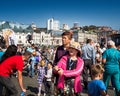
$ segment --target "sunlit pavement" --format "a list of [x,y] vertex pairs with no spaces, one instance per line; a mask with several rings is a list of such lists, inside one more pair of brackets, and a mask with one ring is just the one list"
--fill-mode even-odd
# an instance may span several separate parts
[[[37,96],[38,88],[37,90],[38,86],[37,83],[38,85],[37,80],[37,76],[36,74],[34,78],[30,78],[29,75],[28,77],[25,70],[23,73],[23,79],[24,85],[27,89],[27,93],[26,91],[25,96]],[[17,78],[14,76],[13,75],[12,79],[16,86],[19,92],[18,96],[20,96],[20,93],[21,91],[19,87]],[[111,89],[113,88],[109,88],[108,92],[109,96],[115,96],[113,95],[114,91]],[[86,89],[85,91],[84,89],[83,92],[82,91],[81,96],[88,96],[87,93]],[[42,94],[41,96],[43,96]],[[82,79],[82,78],[81,77],[81,79]],[[52,96],[52,95],[51,94],[51,96]]]

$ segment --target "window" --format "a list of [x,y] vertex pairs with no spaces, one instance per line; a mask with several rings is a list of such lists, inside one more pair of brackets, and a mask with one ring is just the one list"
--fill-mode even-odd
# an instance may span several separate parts
[[21,36],[19,36],[19,39],[21,39]]

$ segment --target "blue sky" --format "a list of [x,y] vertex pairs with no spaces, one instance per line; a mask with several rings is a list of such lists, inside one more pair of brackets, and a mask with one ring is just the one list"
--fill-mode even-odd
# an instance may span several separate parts
[[104,26],[109,26],[113,28],[114,29],[119,29],[120,27],[120,0],[0,0],[0,22],[1,20],[12,21],[26,24],[30,24],[33,22],[39,27],[46,27],[47,18],[48,19],[54,17],[54,19],[59,20],[61,25],[64,23],[68,24],[71,28],[72,27],[74,22],[79,22],[79,26],[91,25]]

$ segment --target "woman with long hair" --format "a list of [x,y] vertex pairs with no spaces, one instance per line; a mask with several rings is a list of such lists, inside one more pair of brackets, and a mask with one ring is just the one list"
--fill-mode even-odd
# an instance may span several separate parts
[[13,45],[10,45],[5,52],[2,57],[0,63],[1,63],[8,58],[12,56],[16,55],[17,51],[17,46]]

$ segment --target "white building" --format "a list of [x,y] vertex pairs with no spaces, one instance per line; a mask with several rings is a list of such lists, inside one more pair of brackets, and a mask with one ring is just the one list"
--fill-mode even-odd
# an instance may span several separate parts
[[68,25],[69,24],[63,24],[63,30],[69,30],[70,29]]
[[34,33],[33,38],[33,42],[34,44],[38,44],[47,46],[52,45],[61,45],[62,44],[62,40],[61,36],[52,36],[51,33],[41,32],[39,33]]
[[55,30],[53,31],[60,30],[60,22],[58,20],[54,20],[53,18],[49,19],[48,18],[47,25],[47,29],[48,31],[51,30]]
[[51,34],[50,33],[42,32],[39,34],[41,35],[40,38],[40,43],[41,41],[40,45],[46,45],[47,46],[52,44],[51,38]]
[[31,41],[35,44],[41,44],[41,34],[39,33],[33,32],[32,34],[33,40]]
[[77,31],[73,33],[73,37],[75,40],[76,41],[81,43],[85,43],[87,39],[91,39],[95,41],[93,42],[97,42],[97,34],[93,33],[83,32],[82,30],[78,30],[80,31]]
[[60,30],[60,24],[58,20],[54,20],[53,29],[54,30]]
[[27,38],[27,33],[24,33],[19,32],[15,33],[15,34],[18,41],[18,45],[27,45],[28,44],[27,40],[26,36]]

